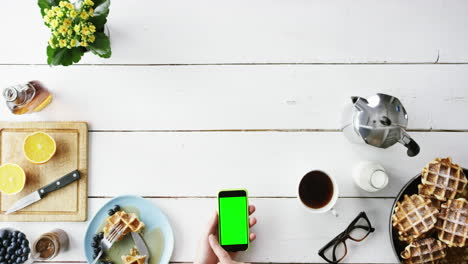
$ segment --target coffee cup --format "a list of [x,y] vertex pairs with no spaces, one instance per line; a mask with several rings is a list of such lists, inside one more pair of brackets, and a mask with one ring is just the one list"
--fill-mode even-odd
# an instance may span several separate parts
[[320,213],[331,212],[333,215],[338,216],[337,211],[333,208],[338,198],[338,186],[335,181],[333,177],[326,173],[322,171],[318,170],[314,170],[309,172],[302,177],[299,182],[298,191],[298,198],[301,203],[308,209],[313,213]]

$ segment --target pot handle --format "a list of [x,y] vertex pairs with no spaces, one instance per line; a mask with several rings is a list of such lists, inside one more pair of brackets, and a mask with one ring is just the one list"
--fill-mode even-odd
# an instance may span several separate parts
[[408,156],[412,157],[416,156],[420,152],[420,148],[418,144],[411,138],[410,138],[408,143],[403,144],[408,148],[407,153]]

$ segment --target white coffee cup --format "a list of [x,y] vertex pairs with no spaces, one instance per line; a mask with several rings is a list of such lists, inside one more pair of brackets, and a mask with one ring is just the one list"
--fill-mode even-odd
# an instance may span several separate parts
[[314,170],[307,173],[300,178],[298,186],[298,198],[301,203],[305,207],[312,213],[321,213],[330,212],[337,217],[338,215],[334,207],[338,199],[339,190],[337,185],[335,179],[328,174],[320,170]]

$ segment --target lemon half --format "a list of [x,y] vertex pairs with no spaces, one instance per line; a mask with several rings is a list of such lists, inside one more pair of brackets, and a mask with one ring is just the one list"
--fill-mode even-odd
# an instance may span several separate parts
[[24,188],[26,180],[26,176],[24,171],[19,165],[8,163],[0,166],[0,192],[7,194],[15,194],[20,192]]
[[24,147],[23,145],[24,154],[27,160],[35,164],[42,164],[48,162],[54,155],[56,151],[56,143],[54,139],[48,134],[43,132],[36,132],[27,136],[24,141]]

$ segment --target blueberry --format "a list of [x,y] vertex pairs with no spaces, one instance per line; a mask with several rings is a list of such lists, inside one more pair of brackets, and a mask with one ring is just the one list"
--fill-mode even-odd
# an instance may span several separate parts
[[7,262],[4,261],[0,262],[0,264],[7,264],[5,263]]
[[7,239],[9,234],[9,231],[5,229],[1,230],[0,231],[0,238],[3,239]]
[[116,212],[121,210],[121,209],[119,205],[115,205],[113,208],[114,211]]
[[96,248],[94,248],[94,254],[96,254],[96,255],[100,252],[100,248],[98,247]]
[[115,211],[113,209],[109,209],[108,211],[108,215],[111,216],[115,214]]
[[21,245],[24,246],[28,246],[29,245],[29,241],[25,239],[23,241],[22,239]]
[[93,259],[96,259],[97,258],[97,254],[93,254]]
[[15,248],[16,249],[18,245],[16,242],[12,242],[10,245],[10,247]]
[[8,247],[7,250],[8,255],[9,254],[13,254],[15,252],[15,248],[11,247]]
[[93,247],[91,248],[96,248],[98,245],[99,244],[95,241],[93,241],[91,245]]
[[93,239],[95,242],[99,242],[99,237],[98,236],[94,236]]
[[16,255],[19,256],[23,254],[23,250],[20,248],[16,250]]
[[28,257],[29,256],[24,256],[23,255],[22,260],[23,263],[27,261]]
[[0,256],[0,262],[3,262],[5,260],[4,256]]
[[13,237],[17,238],[19,233],[21,232],[17,231],[13,231],[12,233],[12,237]]
[[8,247],[10,245],[10,241],[8,240],[4,240],[2,243],[4,247]]
[[19,231],[18,238],[23,239],[27,238],[26,237],[24,233],[20,232]]
[[6,252],[6,249],[3,247],[1,247],[0,250],[0,256],[4,256]]
[[31,251],[29,247],[26,247],[22,249],[22,253],[25,254],[29,254]]
[[102,240],[104,236],[104,232],[100,232],[99,234],[98,232],[99,239],[101,239]]
[[8,254],[5,255],[5,260],[9,260],[11,256]]

